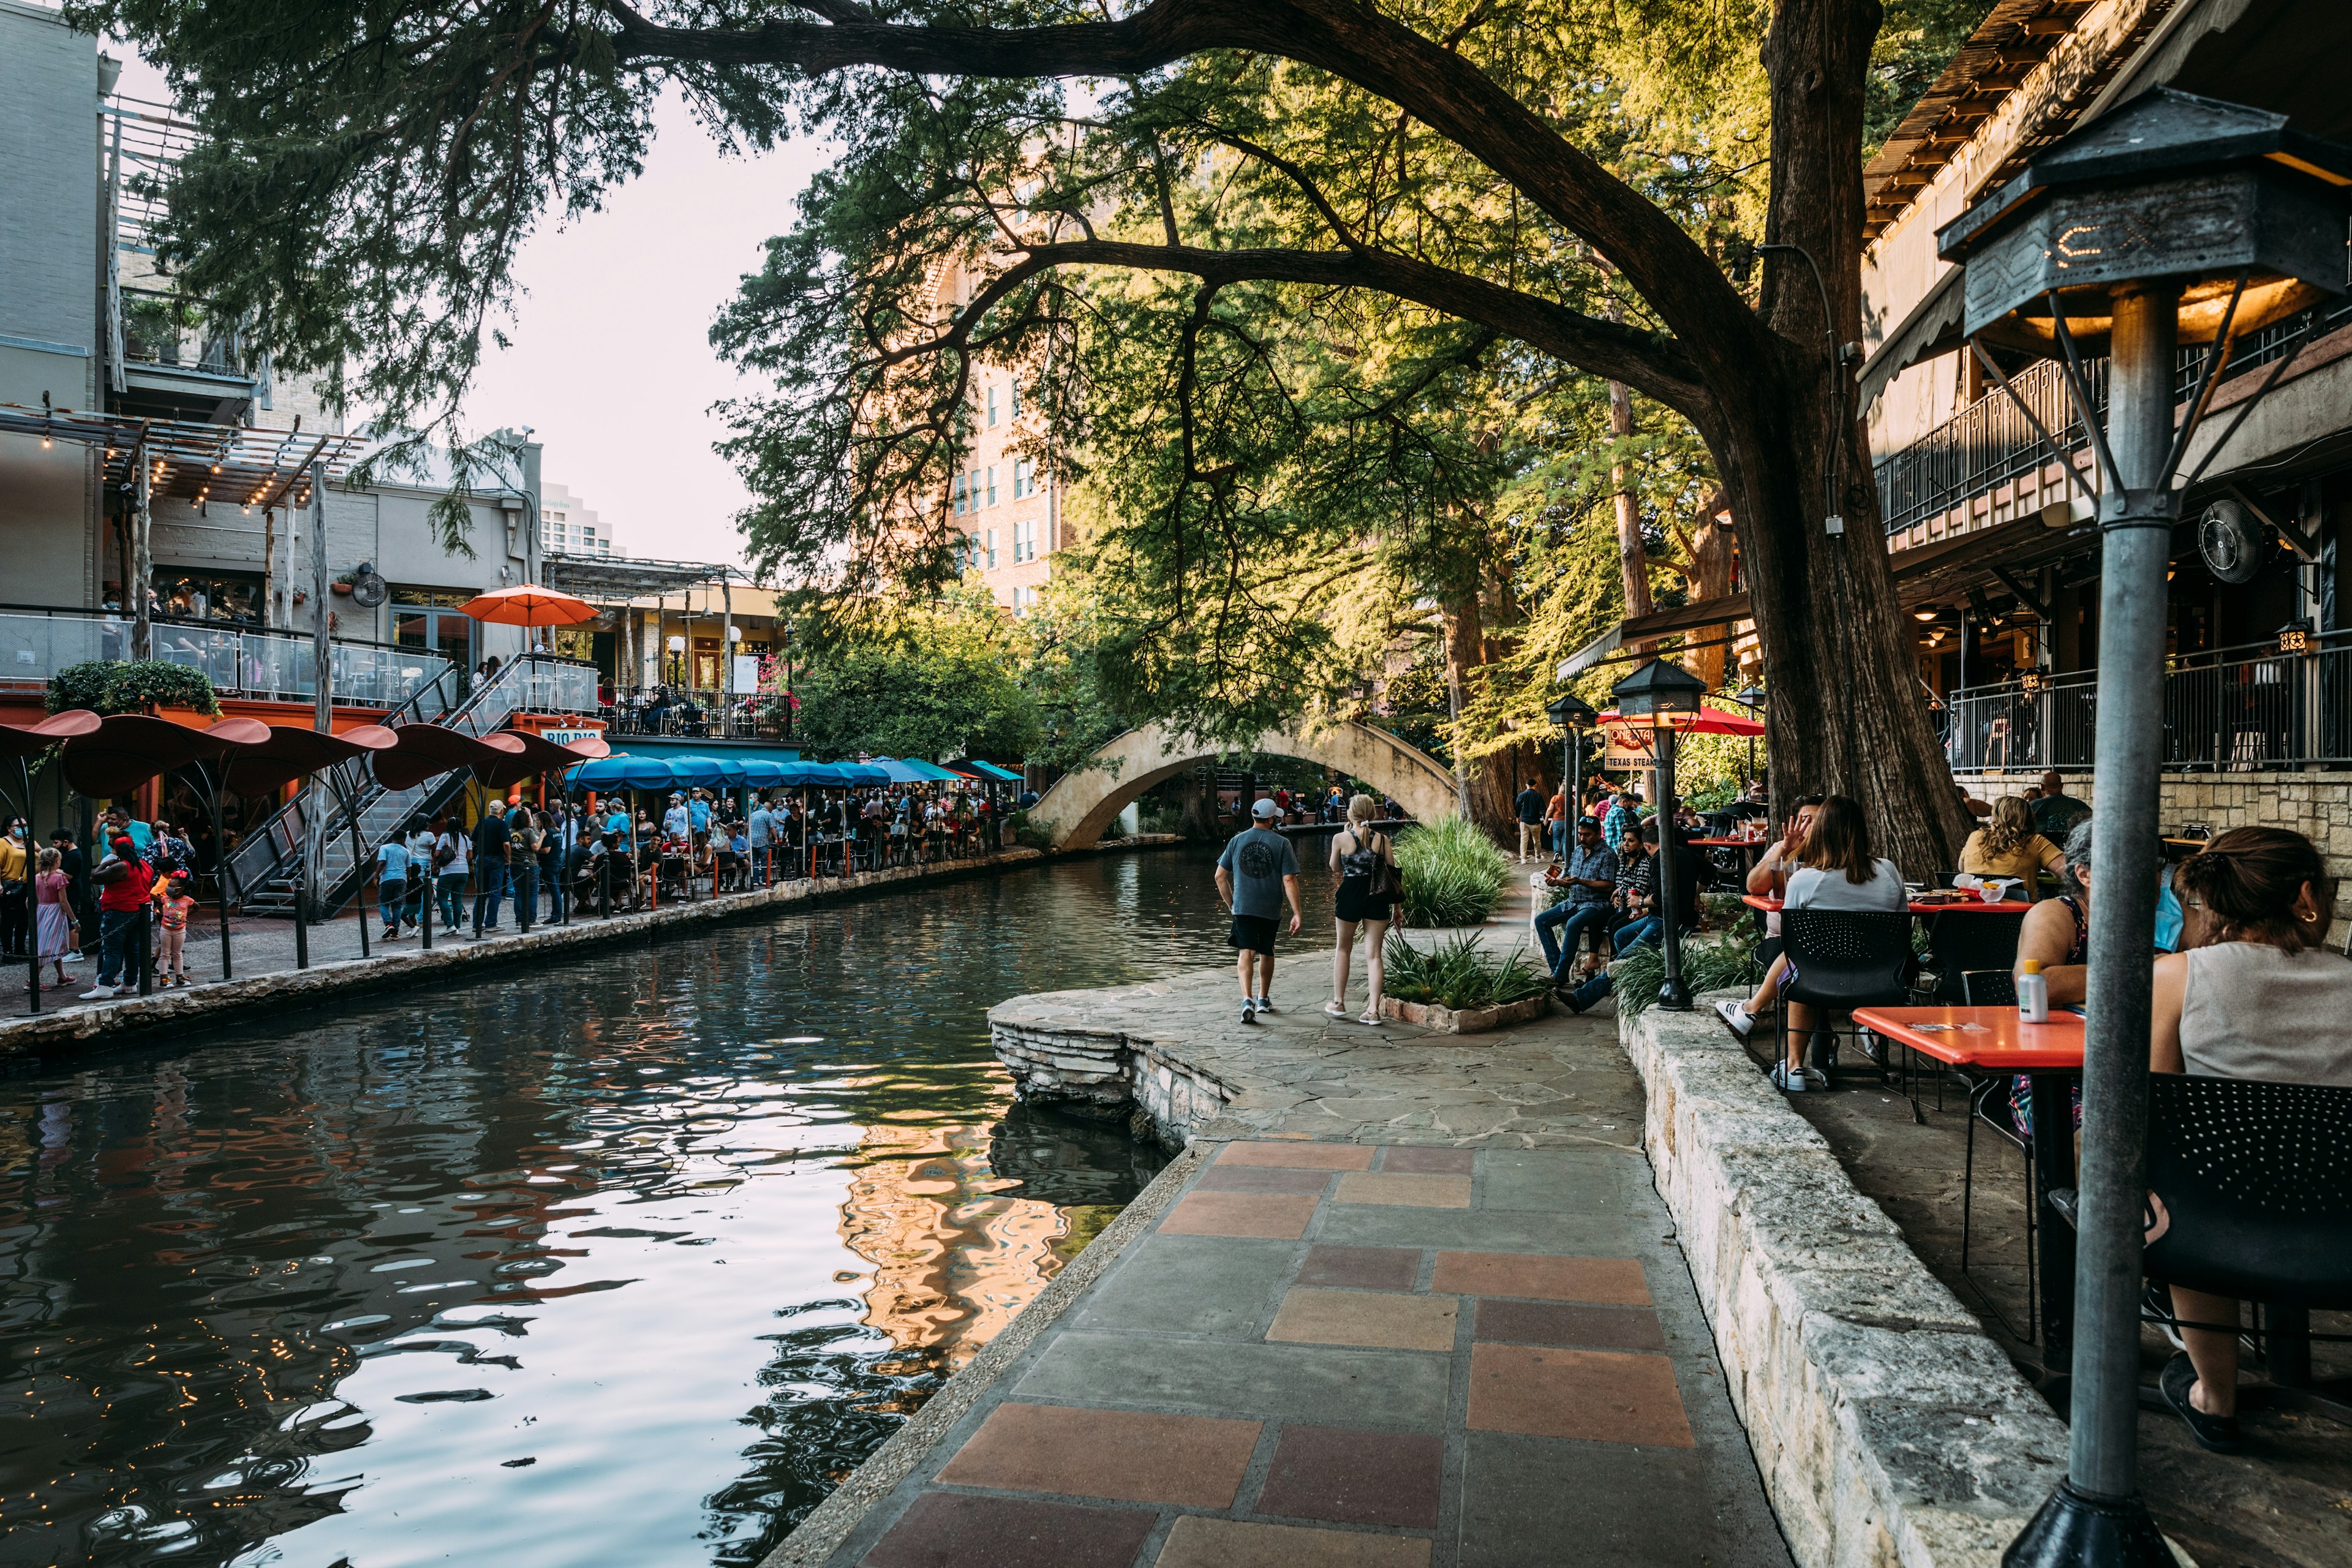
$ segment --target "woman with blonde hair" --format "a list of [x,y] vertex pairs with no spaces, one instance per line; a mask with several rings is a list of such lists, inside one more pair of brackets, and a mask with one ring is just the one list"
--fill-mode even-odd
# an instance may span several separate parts
[[2065,861],[2063,849],[2037,831],[2028,802],[2021,797],[2006,797],[1995,803],[1990,819],[1969,836],[1959,857],[1958,871],[1981,877],[2021,879],[2029,900],[2036,896],[2039,872],[2046,870],[2057,875]]
[[1370,1026],[1380,1023],[1384,971],[1382,949],[1392,910],[1400,892],[1391,840],[1369,829],[1379,809],[1370,795],[1356,794],[1349,802],[1347,827],[1332,837],[1328,863],[1334,875],[1336,938],[1333,963],[1333,996],[1322,1009],[1332,1018],[1347,1016],[1346,994],[1351,956],[1360,925],[1367,941],[1368,1002],[1358,1021]]

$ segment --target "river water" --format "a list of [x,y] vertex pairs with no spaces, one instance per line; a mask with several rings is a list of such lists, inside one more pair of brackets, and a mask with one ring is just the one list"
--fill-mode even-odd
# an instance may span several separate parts
[[[1097,858],[742,921],[433,989],[16,1070],[0,1097],[0,1563],[397,1566],[493,1561],[505,1568],[751,1564],[1024,1305],[1151,1176],[1160,1160],[1120,1132],[1023,1112],[987,1047],[986,1006],[1020,992],[1120,983],[1231,962],[1203,850]],[[1328,897],[1311,876],[1306,942],[1328,944]]]

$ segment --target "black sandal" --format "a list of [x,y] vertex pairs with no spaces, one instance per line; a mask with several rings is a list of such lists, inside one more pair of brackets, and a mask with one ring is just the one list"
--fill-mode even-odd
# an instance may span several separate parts
[[2196,1409],[2190,1396],[2198,1376],[2186,1352],[2177,1353],[2165,1366],[2159,1377],[2159,1388],[2168,1404],[2182,1417],[2198,1445],[2210,1452],[2235,1454],[2242,1448],[2237,1417],[2206,1414]]

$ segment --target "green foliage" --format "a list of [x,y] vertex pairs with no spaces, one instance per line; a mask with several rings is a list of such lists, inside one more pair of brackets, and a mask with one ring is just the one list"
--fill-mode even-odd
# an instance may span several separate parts
[[1871,158],[1923,93],[1935,82],[1972,33],[1990,13],[1996,0],[1887,0],[1885,16],[1874,45],[1865,106],[1863,158]]
[[1029,757],[1042,732],[1034,702],[1016,674],[1012,625],[982,595],[949,596],[933,608],[905,610],[887,625],[845,629],[818,622],[813,628],[811,662],[794,684],[803,704],[796,724],[798,738],[817,753],[843,757],[863,749],[881,754],[937,760],[971,754],[1018,759]]
[[[1751,988],[1760,978],[1760,970],[1755,962],[1753,939],[1735,930],[1713,940],[1685,942],[1681,948],[1681,973],[1684,984],[1695,996],[1717,990]],[[1655,1002],[1664,980],[1664,953],[1658,947],[1644,944],[1612,964],[1613,992],[1621,1014],[1636,1016]]]
[[61,668],[49,681],[44,702],[50,712],[83,708],[101,714],[144,713],[159,707],[184,707],[209,716],[219,716],[221,710],[212,683],[201,670],[167,661],[90,661]]
[[1463,926],[1482,923],[1497,905],[1513,875],[1510,860],[1480,826],[1462,817],[1447,817],[1398,836],[1393,848],[1403,889],[1405,918],[1412,925],[1427,927]]
[[1398,931],[1391,933],[1384,950],[1384,994],[1406,1002],[1438,1005],[1458,1011],[1505,1005],[1542,994],[1551,987],[1548,973],[1531,962],[1523,943],[1499,960],[1489,957],[1476,933],[1458,933],[1426,950],[1417,947]]

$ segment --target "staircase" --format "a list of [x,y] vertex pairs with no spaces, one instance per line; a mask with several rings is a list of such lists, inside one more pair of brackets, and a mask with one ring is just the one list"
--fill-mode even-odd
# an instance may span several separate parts
[[[380,846],[415,819],[431,817],[459,795],[467,777],[462,771],[445,773],[405,790],[388,790],[376,782],[364,758],[324,773],[331,805],[323,823],[318,873],[318,918],[331,918],[362,888]],[[452,703],[454,675],[427,688],[383,721],[388,728],[429,721],[479,738],[504,727],[517,711],[596,711],[593,668],[542,656],[522,656]],[[252,834],[229,858],[240,906],[247,914],[290,919],[295,915],[306,808],[315,792],[304,790]]]

